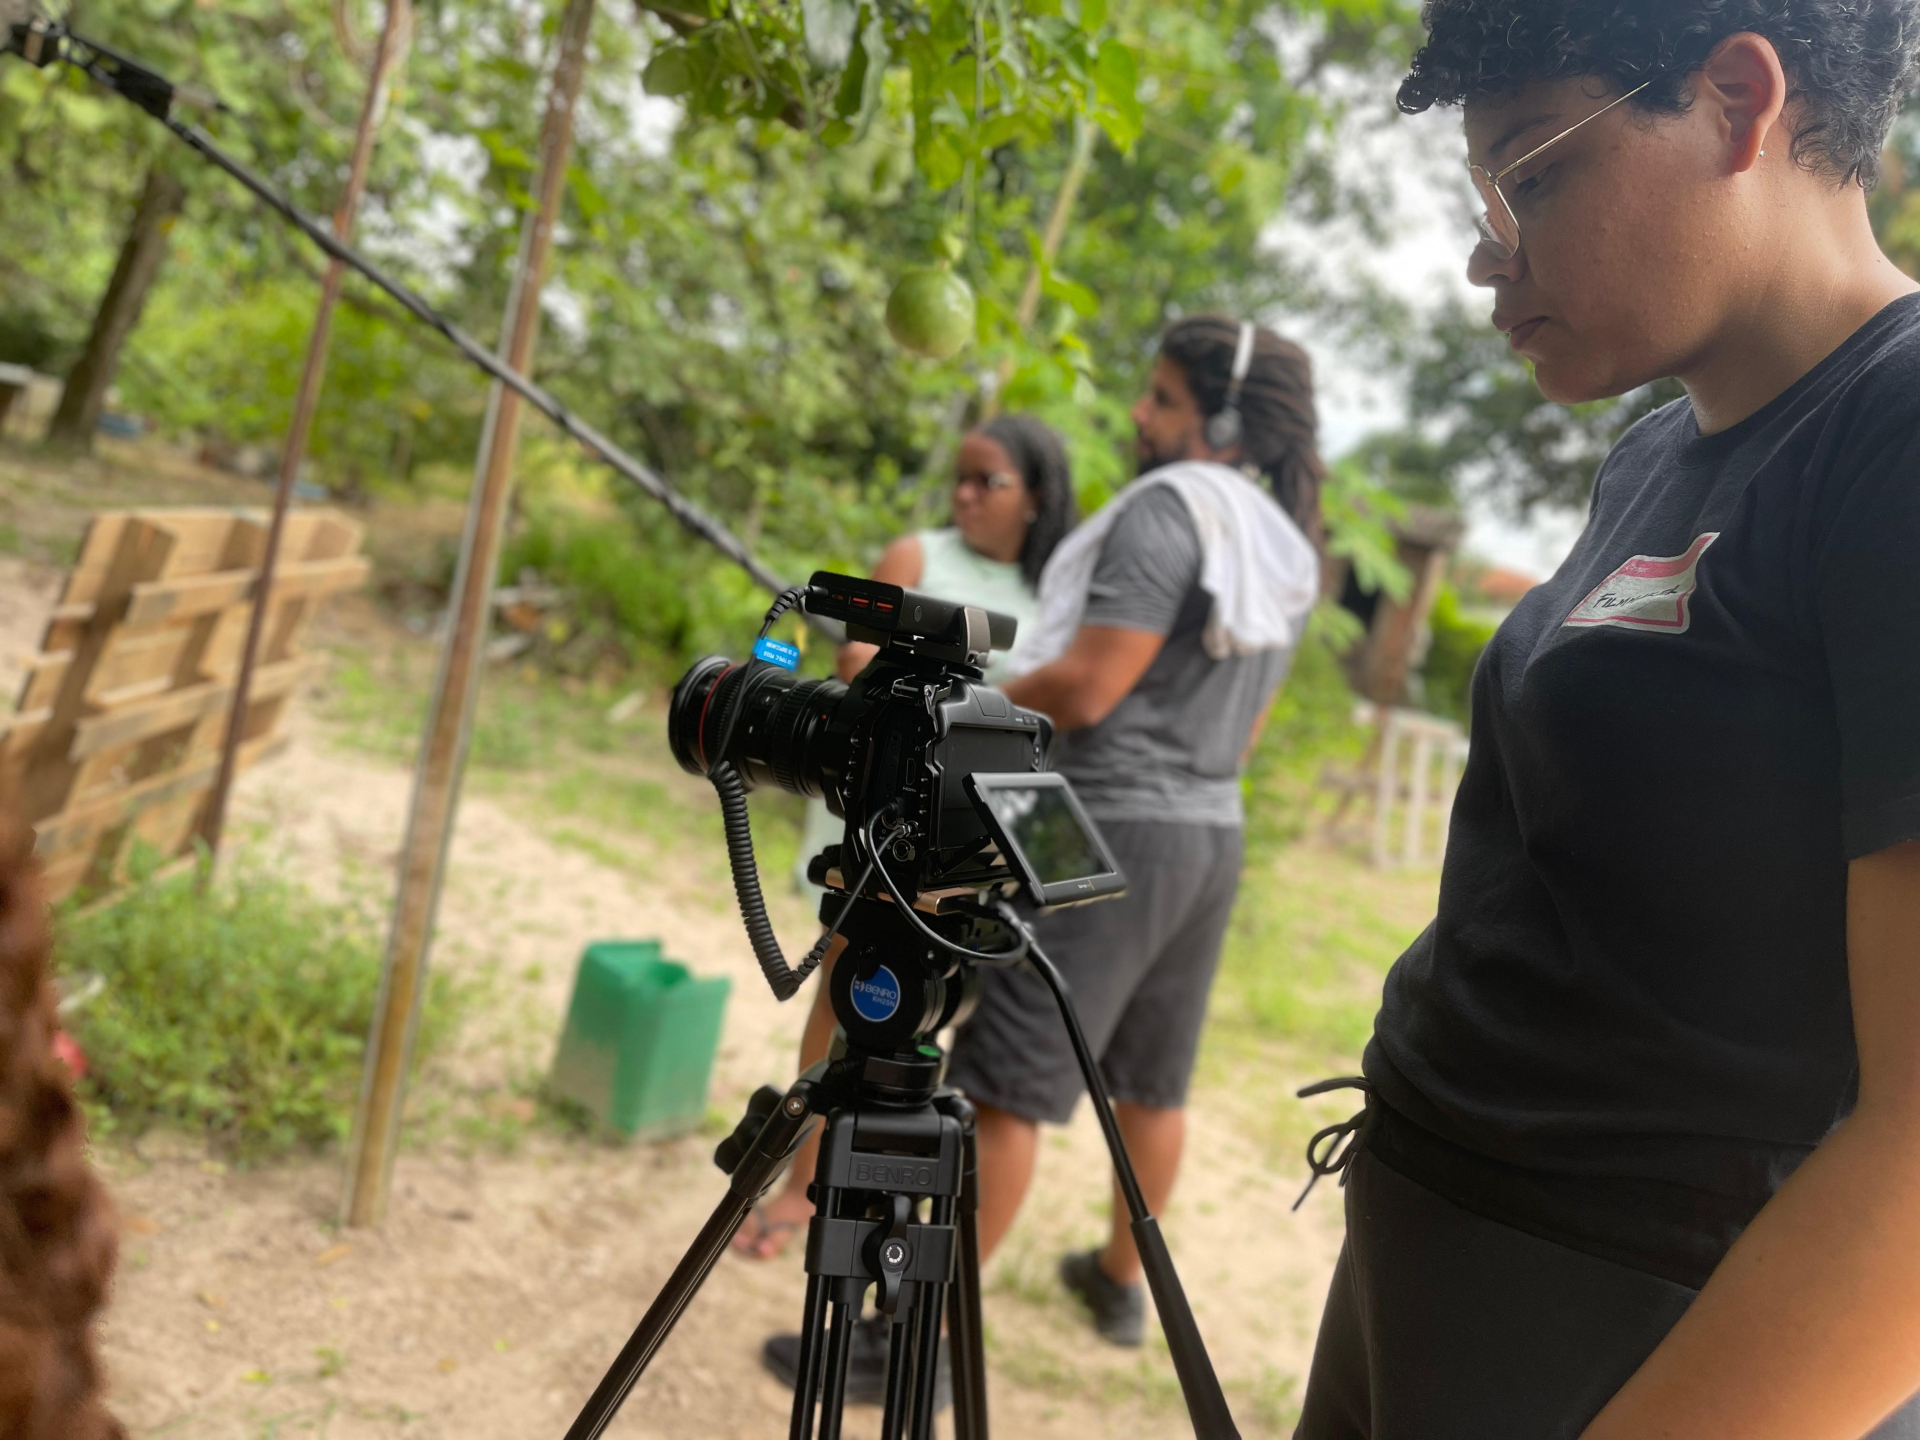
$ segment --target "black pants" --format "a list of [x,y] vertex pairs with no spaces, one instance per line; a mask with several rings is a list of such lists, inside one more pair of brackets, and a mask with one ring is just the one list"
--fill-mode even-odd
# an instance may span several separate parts
[[[1574,1440],[1665,1336],[1697,1294],[1684,1286],[1561,1246],[1472,1214],[1408,1180],[1362,1149],[1353,1162],[1346,1194],[1348,1233],[1332,1280],[1296,1440]],[[1867,1440],[1920,1440],[1920,1401],[1915,1401],[1877,1428]]]

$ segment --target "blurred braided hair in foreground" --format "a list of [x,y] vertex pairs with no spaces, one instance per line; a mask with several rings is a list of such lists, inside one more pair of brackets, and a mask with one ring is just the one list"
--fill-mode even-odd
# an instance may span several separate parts
[[57,1027],[47,907],[28,832],[0,814],[0,1440],[121,1440],[125,1433],[100,1402],[100,1374],[89,1327],[105,1301],[117,1246],[112,1208],[104,1189],[85,1163],[81,1114],[72,1095],[71,1076],[51,1048]]

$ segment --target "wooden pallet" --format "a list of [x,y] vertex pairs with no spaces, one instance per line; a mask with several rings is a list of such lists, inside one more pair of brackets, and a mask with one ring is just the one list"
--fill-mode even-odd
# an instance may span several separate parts
[[[138,841],[167,858],[187,854],[219,762],[266,535],[265,511],[180,509],[104,513],[93,518],[37,655],[31,656],[15,714],[0,717],[0,793],[10,793],[35,828],[52,896],[113,888]],[[308,665],[300,644],[324,596],[362,583],[370,566],[358,553],[362,527],[331,510],[297,510],[288,516],[242,734],[242,768],[283,747],[282,717]]]

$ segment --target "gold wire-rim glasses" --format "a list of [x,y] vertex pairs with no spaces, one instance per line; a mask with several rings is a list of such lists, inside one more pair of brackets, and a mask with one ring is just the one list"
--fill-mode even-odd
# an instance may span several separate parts
[[1478,164],[1470,164],[1468,168],[1485,206],[1477,225],[1483,242],[1491,246],[1500,260],[1512,259],[1520,249],[1520,229],[1518,219],[1500,187],[1501,181],[1558,143],[1641,93],[1654,82],[1650,80],[1614,99],[1600,109],[1559,133],[1495,173]]

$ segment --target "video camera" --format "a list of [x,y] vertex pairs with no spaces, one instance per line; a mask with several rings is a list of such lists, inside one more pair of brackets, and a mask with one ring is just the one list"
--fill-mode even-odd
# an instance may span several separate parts
[[[1063,776],[1043,773],[1054,732],[1046,716],[1014,705],[983,680],[990,654],[1012,646],[1017,622],[977,607],[957,605],[884,583],[822,571],[775,604],[747,663],[712,656],[696,663],[677,684],[669,710],[669,742],[679,765],[714,781],[728,819],[730,855],[747,927],[777,995],[790,995],[818,960],[815,954],[793,971],[771,943],[744,820],[744,794],[757,783],[820,798],[846,823],[843,840],[812,859],[809,876],[828,889],[820,917],[832,932],[855,898],[901,900],[938,922],[957,946],[983,921],[967,900],[984,892],[1018,890],[1039,906],[1075,903],[1120,893],[1126,881]],[[877,645],[881,651],[851,684],[797,675],[798,651],[768,637],[774,620],[797,605],[813,616],[845,622],[849,638]],[[1010,958],[1001,951],[966,945],[979,960]]]

